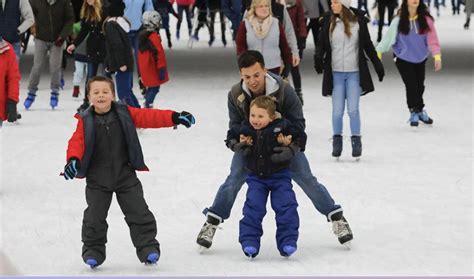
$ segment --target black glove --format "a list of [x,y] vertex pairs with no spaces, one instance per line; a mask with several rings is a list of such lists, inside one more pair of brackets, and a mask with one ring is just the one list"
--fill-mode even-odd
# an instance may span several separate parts
[[280,163],[285,162],[291,160],[299,149],[298,147],[292,144],[288,145],[290,146],[283,146],[275,147],[273,150],[275,153],[271,155],[271,161],[275,163]]
[[80,166],[80,161],[77,159],[73,158],[72,160],[71,158],[64,168],[64,178],[67,180],[73,179],[77,174],[78,170]]
[[306,38],[299,38],[297,41],[297,45],[299,50],[304,50],[306,47]]
[[383,69],[378,71],[377,70],[377,74],[378,76],[379,82],[382,82],[385,74]]
[[63,44],[65,40],[61,37],[60,36],[54,41],[56,42],[54,42],[56,46],[61,47]]
[[288,78],[289,75],[291,70],[291,65],[287,64],[289,65],[285,65],[281,73],[281,77],[284,79]]
[[7,103],[7,118],[8,122],[15,122],[18,118],[17,107],[17,103],[11,100],[8,100]]
[[314,59],[314,68],[318,74],[324,73],[323,72],[323,65],[322,61],[318,58],[317,58],[315,54]]
[[178,112],[174,112],[172,115],[172,120],[175,125],[177,125],[181,124],[188,128],[192,126],[191,125],[195,124],[195,120],[194,116],[190,113],[185,111],[183,111],[179,113]]

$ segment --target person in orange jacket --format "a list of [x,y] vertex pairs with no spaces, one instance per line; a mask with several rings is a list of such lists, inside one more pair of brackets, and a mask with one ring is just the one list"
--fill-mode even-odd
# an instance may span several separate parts
[[159,13],[155,11],[146,11],[142,17],[142,28],[139,33],[138,38],[139,42],[138,63],[139,71],[141,74],[142,83],[146,87],[144,108],[152,108],[154,100],[160,89],[160,85],[168,81],[169,79],[165,54],[161,41],[161,38],[158,32],[161,25],[161,17]]
[[19,100],[20,73],[14,50],[11,44],[4,40],[0,36],[0,128],[2,125],[3,121],[14,122],[16,121],[18,116],[17,111],[17,104]]
[[67,163],[64,168],[64,176],[66,180],[77,178],[86,178],[86,199],[88,206],[84,212],[82,228],[82,255],[84,262],[92,268],[99,266],[104,262],[106,257],[107,225],[106,218],[114,192],[130,229],[130,233],[139,261],[148,264],[153,264],[157,262],[160,256],[160,246],[156,238],[157,230],[155,218],[144,200],[142,186],[136,174],[136,170],[147,171],[148,169],[144,162],[142,151],[137,133],[137,128],[153,128],[170,127],[181,124],[189,128],[195,121],[193,115],[184,111],[179,113],[172,110],[142,109],[131,107],[115,101],[115,91],[113,81],[106,77],[97,76],[88,81],[87,88],[88,96],[91,106],[81,113],[75,116],[78,120],[76,130],[68,142],[67,157]]

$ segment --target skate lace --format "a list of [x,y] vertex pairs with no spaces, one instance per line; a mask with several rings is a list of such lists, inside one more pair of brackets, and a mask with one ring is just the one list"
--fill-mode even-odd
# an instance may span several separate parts
[[206,223],[202,229],[201,232],[201,238],[204,239],[212,241],[213,238],[217,229],[221,229],[221,228],[215,225],[208,223]]
[[331,222],[333,223],[333,233],[339,237],[349,234],[349,231],[347,227],[347,222],[341,219],[341,220]]

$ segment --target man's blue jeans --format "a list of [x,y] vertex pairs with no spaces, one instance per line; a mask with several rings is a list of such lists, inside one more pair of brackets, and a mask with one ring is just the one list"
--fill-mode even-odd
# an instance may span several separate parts
[[[331,213],[341,208],[341,206],[336,204],[325,187],[325,186],[318,182],[316,177],[312,174],[308,160],[303,152],[298,152],[292,160],[289,167],[292,179],[298,184],[310,199],[315,207],[319,212],[327,217]],[[248,173],[245,167],[246,161],[245,157],[239,153],[234,153],[231,165],[231,171],[223,184],[219,188],[212,206],[203,210],[204,215],[209,211],[219,216],[223,219],[228,219],[230,215],[232,207],[239,192],[247,177]]]
[[332,115],[333,135],[342,135],[343,131],[343,117],[346,101],[347,99],[347,107],[350,123],[351,135],[361,135],[361,123],[359,109],[359,103],[361,92],[359,72],[333,72],[333,80],[332,103],[333,110]]

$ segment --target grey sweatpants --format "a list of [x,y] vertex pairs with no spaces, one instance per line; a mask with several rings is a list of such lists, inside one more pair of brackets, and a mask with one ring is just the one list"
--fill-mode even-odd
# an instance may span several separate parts
[[470,20],[471,15],[473,7],[473,4],[474,0],[465,0],[466,16],[466,20]]
[[43,66],[49,51],[49,69],[51,76],[51,80],[50,87],[52,91],[59,93],[60,84],[61,68],[63,45],[59,47],[54,44],[54,42],[46,42],[35,38],[34,43],[35,43],[34,62],[33,66],[31,70],[29,79],[28,90],[31,93],[36,93],[40,81],[41,73],[43,70]]

